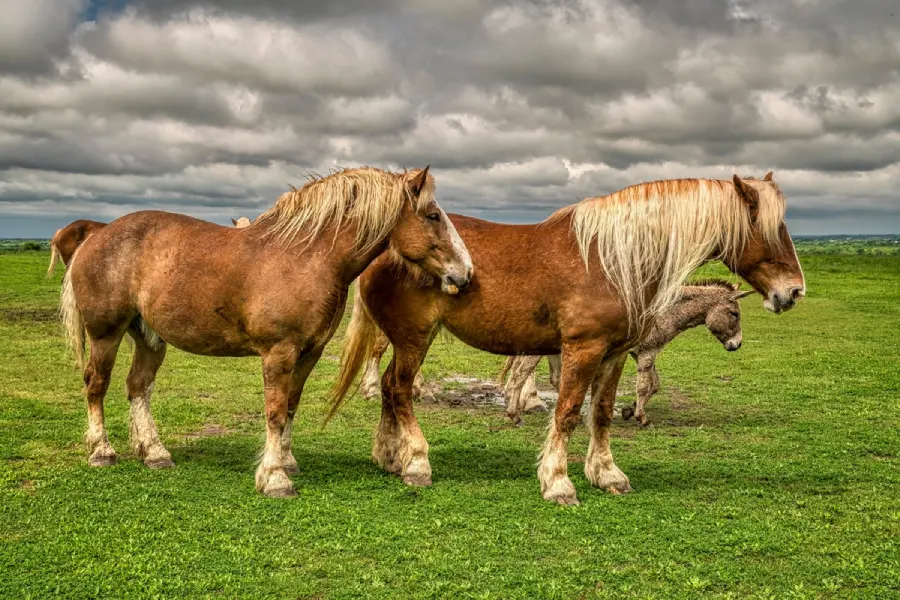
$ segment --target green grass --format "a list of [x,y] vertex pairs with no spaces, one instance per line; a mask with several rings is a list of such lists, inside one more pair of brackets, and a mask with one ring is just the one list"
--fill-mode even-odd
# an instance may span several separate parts
[[[124,378],[129,360],[124,346],[106,404],[111,442],[120,454],[120,465],[106,469],[89,469],[81,438],[86,419],[79,376],[67,358],[54,316],[59,280],[44,281],[47,252],[0,254],[0,596],[12,598],[272,597],[636,598],[900,598],[900,443],[898,403],[900,396],[900,257],[803,256],[810,294],[795,310],[779,317],[763,312],[758,297],[744,300],[744,348],[728,354],[703,330],[694,330],[675,341],[659,360],[663,390],[648,407],[654,428],[616,422],[612,450],[637,491],[619,498],[592,489],[581,471],[588,433],[580,428],[571,445],[570,473],[583,504],[567,509],[542,501],[533,464],[547,425],[545,415],[527,416],[524,427],[512,428],[501,410],[420,406],[417,413],[431,445],[434,486],[415,490],[377,469],[367,458],[380,407],[357,398],[323,431],[324,396],[335,374],[340,333],[311,377],[294,430],[298,498],[273,501],[254,492],[254,459],[263,439],[262,390],[258,359],[210,359],[171,351],[156,383],[153,411],[177,468],[151,472],[129,456]],[[456,374],[492,378],[505,359],[437,341],[423,370],[429,381]],[[629,364],[622,386],[633,383],[633,366]]]

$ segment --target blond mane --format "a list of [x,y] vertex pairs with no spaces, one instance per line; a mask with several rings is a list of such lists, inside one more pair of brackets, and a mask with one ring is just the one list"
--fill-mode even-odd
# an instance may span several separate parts
[[418,197],[413,198],[408,184],[421,170],[394,173],[371,167],[339,170],[325,177],[314,176],[300,189],[293,188],[279,197],[273,207],[259,217],[250,227],[268,226],[268,234],[277,236],[286,241],[298,240],[302,243],[312,243],[328,226],[333,226],[336,235],[346,223],[355,226],[357,247],[360,252],[365,252],[386,238],[398,220],[405,201],[413,202],[415,210],[421,210],[434,198],[435,184],[431,174],[427,175],[425,185]]
[[[732,181],[692,179],[658,181],[634,185],[603,197],[589,198],[554,213],[548,221],[571,217],[573,230],[584,262],[588,265],[592,247],[595,247],[601,266],[622,297],[632,327],[643,327],[666,311],[679,299],[682,285],[696,268],[712,257],[731,263],[735,260],[756,227],[765,244],[775,247],[780,245],[779,228],[785,216],[785,202],[774,182],[743,178],[744,182],[758,192],[759,206],[755,223],[751,223],[749,211],[737,192]],[[656,293],[648,299],[647,287],[657,285]]]

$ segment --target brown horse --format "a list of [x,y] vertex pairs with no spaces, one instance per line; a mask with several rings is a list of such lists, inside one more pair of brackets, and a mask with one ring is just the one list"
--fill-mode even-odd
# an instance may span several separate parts
[[[47,277],[52,277],[60,259],[67,267],[75,251],[88,236],[100,229],[107,226],[107,223],[88,220],[77,220],[56,232],[51,241],[51,261],[47,273]],[[248,227],[251,223],[247,217],[241,217],[237,220],[231,219],[236,228]]]
[[67,266],[76,250],[89,236],[100,229],[106,227],[107,223],[89,220],[76,220],[63,228],[56,231],[50,243],[51,251],[51,260],[47,273],[47,277],[52,277],[60,260]]
[[262,359],[267,433],[266,444],[256,474],[256,488],[269,496],[289,496],[295,493],[287,472],[297,470],[291,450],[291,425],[306,379],[341,320],[350,283],[377,257],[390,254],[392,263],[410,263],[442,281],[444,289],[451,293],[467,285],[472,273],[471,260],[452,223],[434,199],[434,182],[427,169],[398,175],[372,168],[343,170],[285,194],[249,228],[233,229],[169,212],[143,211],[124,216],[89,237],[76,252],[63,283],[61,313],[77,359],[82,363],[85,332],[90,340],[90,357],[84,372],[89,420],[86,436],[91,466],[112,465],[117,459],[104,427],[103,402],[120,342],[126,333],[134,339],[135,354],[126,385],[131,408],[131,434],[134,453],[150,467],[172,467],[171,456],[161,443],[150,410],[150,392],[168,345],[196,354],[219,356],[259,355]]
[[342,357],[341,370],[332,395],[332,416],[350,391],[380,327],[394,346],[394,355],[382,379],[382,415],[373,442],[373,459],[387,471],[400,474],[408,485],[430,485],[431,479],[428,446],[412,410],[412,384],[439,323],[468,345],[497,354],[561,354],[562,368],[559,399],[540,460],[538,472],[543,498],[565,504],[577,503],[576,491],[567,474],[567,440],[580,420],[580,408],[589,387],[592,395],[591,438],[584,472],[593,485],[619,494],[632,490],[628,478],[614,463],[608,438],[617,384],[628,352],[640,339],[650,323],[677,301],[682,284],[700,264],[719,258],[763,295],[765,308],[776,313],[789,309],[806,293],[803,275],[784,221],[785,201],[770,172],[763,180],[676,180],[645,183],[566,207],[538,225],[503,225],[461,216],[451,216],[478,268],[469,288],[453,298],[442,293],[419,269],[398,269],[385,260],[377,260],[362,274]]

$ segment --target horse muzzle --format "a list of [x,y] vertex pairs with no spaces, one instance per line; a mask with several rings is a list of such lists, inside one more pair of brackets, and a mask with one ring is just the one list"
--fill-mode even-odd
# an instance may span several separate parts
[[793,286],[784,291],[772,291],[764,301],[764,307],[772,313],[779,314],[792,308],[799,300],[805,296],[805,288],[801,286]]

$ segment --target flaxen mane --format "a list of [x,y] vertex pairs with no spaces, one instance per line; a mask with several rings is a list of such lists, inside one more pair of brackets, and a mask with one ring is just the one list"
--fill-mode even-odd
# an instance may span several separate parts
[[[657,181],[635,185],[603,197],[589,198],[554,213],[547,221],[571,217],[573,230],[583,259],[588,265],[592,244],[596,249],[601,265],[621,296],[632,327],[644,325],[661,315],[677,301],[683,284],[694,270],[711,256],[726,261],[735,259],[750,237],[755,225],[766,244],[779,247],[779,226],[784,220],[785,202],[774,182],[745,178],[746,184],[758,192],[759,202],[757,218],[753,224],[748,210],[731,181],[692,179]],[[658,285],[656,294],[647,303],[644,288],[654,284]]]
[[371,167],[341,170],[324,177],[314,177],[300,189],[294,189],[281,195],[273,207],[258,218],[251,227],[268,224],[270,233],[292,242],[300,235],[300,243],[309,243],[318,237],[326,227],[334,225],[336,233],[346,221],[356,226],[358,248],[362,253],[387,237],[399,217],[404,201],[414,201],[418,211],[434,199],[434,180],[429,174],[424,188],[417,198],[412,198],[407,183],[421,171],[416,170],[398,174]]

